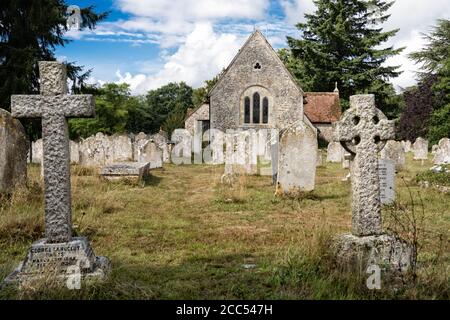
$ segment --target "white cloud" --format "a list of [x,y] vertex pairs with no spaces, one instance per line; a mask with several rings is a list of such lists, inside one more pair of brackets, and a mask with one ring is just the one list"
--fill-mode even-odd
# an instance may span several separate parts
[[400,70],[404,72],[397,78],[390,80],[395,86],[406,87],[416,84],[416,74],[420,66],[415,64],[408,57],[409,53],[420,50],[425,43],[421,33],[428,33],[431,27],[436,24],[438,18],[450,18],[450,1],[446,0],[397,0],[389,11],[391,17],[384,25],[385,30],[400,29],[396,36],[391,39],[388,43],[396,48],[405,47],[405,50],[399,55],[390,59],[385,63],[388,65],[401,65]]
[[[138,72],[132,74],[127,69],[117,73],[118,82],[130,83],[133,93],[142,93],[150,89],[156,88],[171,81],[184,81],[193,86],[201,86],[204,80],[212,78],[224,67],[228,64],[243,42],[256,26],[263,32],[274,47],[278,48],[286,45],[286,35],[299,37],[294,25],[304,19],[304,14],[313,12],[315,8],[313,0],[278,0],[285,17],[270,16],[268,0],[115,0],[115,7],[131,17],[127,19],[101,23],[96,30],[73,31],[69,35],[75,39],[82,38],[89,41],[125,42],[136,46],[147,43],[159,45],[159,58],[149,61],[133,61],[133,66],[139,65]],[[406,55],[421,48],[424,42],[419,33],[428,31],[430,26],[434,25],[437,18],[450,16],[450,0],[397,0],[389,12],[393,15],[384,25],[385,30],[400,28],[400,32],[386,44],[396,47],[407,47],[402,54],[388,60],[386,65],[400,65],[403,73],[400,77],[390,80],[397,86],[405,87],[415,84],[415,72],[419,69]]]
[[237,19],[259,19],[263,17],[269,5],[269,0],[138,0],[117,0],[116,5],[123,11],[138,16],[164,20],[196,21],[200,19],[216,19],[233,17]]
[[244,39],[240,38],[235,35],[224,33],[220,35],[214,32],[213,28],[211,23],[205,22],[196,24],[193,31],[188,35],[184,44],[172,55],[166,58],[167,60],[162,69],[158,72],[152,75],[140,74],[132,75],[129,73],[122,74],[117,71],[118,83],[129,83],[131,89],[134,94],[141,94],[151,89],[157,88],[170,82],[177,82],[184,81],[189,85],[196,87],[201,86],[204,80],[212,78],[228,65],[241,46]]
[[284,11],[286,18],[286,22],[291,25],[294,25],[300,22],[304,22],[304,13],[311,13],[315,10],[315,5],[312,0],[280,0],[280,3]]
[[[404,71],[399,77],[390,80],[396,86],[405,87],[410,86],[415,84],[415,73],[420,69],[416,64],[408,58],[408,54],[414,51],[420,50],[424,44],[421,33],[428,32],[430,27],[435,25],[437,19],[450,17],[450,0],[396,0],[388,12],[392,16],[383,24],[384,30],[400,29],[396,36],[390,39],[386,45],[392,45],[396,48],[403,47],[407,47],[401,54],[386,61],[386,65],[400,65],[399,70]],[[312,0],[280,0],[280,3],[285,13],[287,23],[292,25],[304,20],[304,14],[314,12],[315,6]]]

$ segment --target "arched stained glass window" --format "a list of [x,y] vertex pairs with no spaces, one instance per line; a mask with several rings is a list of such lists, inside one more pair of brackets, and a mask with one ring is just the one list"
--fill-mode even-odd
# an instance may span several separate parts
[[255,92],[253,96],[253,123],[258,124],[260,123],[260,96],[258,92]]
[[250,99],[249,97],[245,97],[244,106],[244,123],[250,123]]
[[263,123],[266,124],[268,123],[269,107],[269,102],[267,97],[264,97],[263,102]]

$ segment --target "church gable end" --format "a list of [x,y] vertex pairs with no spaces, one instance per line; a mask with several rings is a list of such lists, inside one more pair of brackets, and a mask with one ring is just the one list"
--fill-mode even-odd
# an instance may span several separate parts
[[296,121],[303,118],[303,91],[299,88],[289,72],[265,38],[259,31],[255,31],[244,45],[210,93],[211,127],[223,130],[230,128],[283,128]]

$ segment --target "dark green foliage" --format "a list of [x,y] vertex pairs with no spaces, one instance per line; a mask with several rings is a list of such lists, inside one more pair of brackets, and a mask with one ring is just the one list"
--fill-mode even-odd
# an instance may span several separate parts
[[151,132],[157,132],[165,123],[167,118],[171,115],[171,124],[177,128],[184,128],[184,118],[188,108],[193,106],[192,100],[193,89],[182,81],[181,83],[170,83],[158,89],[149,91],[146,96],[146,105],[148,109],[154,117],[152,125],[147,129]]
[[434,92],[437,97],[437,102],[434,107],[430,117],[428,132],[428,138],[431,144],[437,144],[441,138],[445,137],[450,138],[450,57],[447,58],[438,74],[438,83],[433,88]]
[[417,137],[426,137],[428,130],[428,123],[435,101],[435,97],[432,88],[437,81],[437,77],[433,75],[430,75],[416,86],[411,88],[404,92],[405,108],[401,116],[397,129],[398,138],[405,140],[415,141]]
[[71,119],[69,122],[69,127],[70,137],[74,139],[75,138],[81,137],[85,138],[100,132],[107,134],[121,133],[125,132],[128,119],[128,114],[129,110],[135,108],[135,98],[130,96],[129,86],[125,84],[117,84],[109,83],[97,90],[95,99],[96,107],[96,117],[92,119]]
[[412,59],[421,64],[421,68],[425,76],[430,73],[438,73],[443,67],[450,54],[450,20],[440,19],[429,35],[423,34],[424,39],[428,41],[428,44],[420,51],[412,53],[408,56]]
[[[410,54],[410,58],[421,64],[421,68],[423,72],[419,73],[419,84],[416,90],[416,95],[418,100],[423,93],[426,95],[426,104],[419,105],[424,101],[419,101],[416,109],[425,109],[419,111],[424,117],[420,119],[416,119],[415,122],[422,122],[421,126],[425,128],[421,132],[422,135],[426,133],[431,145],[436,144],[441,138],[450,137],[450,20],[441,19],[437,21],[437,25],[434,27],[429,35],[423,35],[428,42],[426,46],[420,51]],[[409,110],[408,101],[405,113],[412,114]],[[429,81],[430,77],[434,80],[430,87]],[[424,86],[426,87],[426,92],[421,91]]]
[[383,32],[380,24],[387,20],[390,16],[384,13],[392,6],[393,2],[377,0],[364,1],[358,0],[315,0],[317,8],[313,14],[305,14],[306,22],[297,24],[297,27],[301,33],[301,39],[288,38],[289,49],[280,51],[280,56],[305,91],[323,91],[328,92],[334,89],[334,83],[338,83],[344,107],[348,105],[348,100],[351,95],[362,93],[376,93],[377,107],[387,114],[397,117],[399,107],[392,86],[387,80],[399,75],[398,66],[384,66],[384,62],[389,58],[399,53],[403,49],[395,49],[391,47],[379,47],[391,37],[395,35],[398,30]]
[[70,135],[73,140],[80,137],[86,138],[99,132],[107,134],[122,133],[126,132],[133,133],[157,133],[161,127],[170,134],[175,128],[183,128],[187,108],[192,106],[192,88],[183,83],[171,83],[158,89],[149,91],[146,96],[131,96],[128,84],[120,84],[108,83],[100,88],[90,87],[85,87],[82,92],[94,94],[96,99],[96,117],[93,119],[74,119],[70,120]]
[[[10,106],[10,95],[15,94],[29,94],[38,92],[38,67],[37,62],[42,60],[51,61],[55,60],[54,51],[57,46],[63,46],[69,41],[63,37],[66,30],[66,10],[68,6],[63,0],[35,0],[31,1],[15,0],[1,0],[0,5],[0,107],[9,110]],[[70,62],[67,66],[68,76],[73,82],[72,89],[79,90],[84,86],[84,82],[89,75],[89,71],[83,73],[82,68]],[[93,29],[98,22],[106,17],[106,13],[96,14],[91,6],[81,10],[83,21],[82,28],[88,28]],[[30,137],[34,139],[40,135],[40,121],[25,120],[23,122]]]

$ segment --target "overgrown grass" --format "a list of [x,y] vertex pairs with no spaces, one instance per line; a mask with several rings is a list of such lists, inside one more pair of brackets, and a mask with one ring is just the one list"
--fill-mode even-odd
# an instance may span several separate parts
[[[420,189],[415,180],[417,174],[428,169],[432,163],[413,162],[408,155],[407,170],[398,173],[397,190],[397,202],[399,206],[410,206],[409,193],[421,194],[426,218],[423,222],[424,233],[420,240],[424,245],[419,255],[417,279],[398,290],[369,291],[365,286],[365,279],[359,275],[345,273],[336,268],[330,250],[334,235],[350,231],[350,182],[341,182],[346,173],[339,164],[328,164],[317,169],[316,187],[312,195],[294,198],[275,197],[271,177],[261,176],[243,176],[228,184],[220,184],[223,167],[202,165],[184,166],[167,165],[164,169],[154,170],[152,176],[143,186],[124,183],[108,183],[98,178],[94,172],[80,168],[74,168],[72,179],[74,233],[88,236],[97,255],[105,255],[111,259],[113,268],[109,279],[102,283],[84,284],[80,290],[70,290],[50,284],[42,285],[37,284],[23,291],[11,286],[0,292],[0,298],[39,299],[377,299],[449,299],[449,261],[450,197],[433,189]],[[0,200],[0,278],[4,278],[23,260],[31,242],[43,236],[43,187],[38,166],[30,166],[28,187]],[[389,228],[391,221],[386,208],[385,225]]]
[[417,173],[416,180],[417,182],[426,181],[430,183],[431,185],[450,186],[450,165],[442,165],[441,168],[442,168],[442,172],[437,173],[430,170],[427,170],[418,174]]

